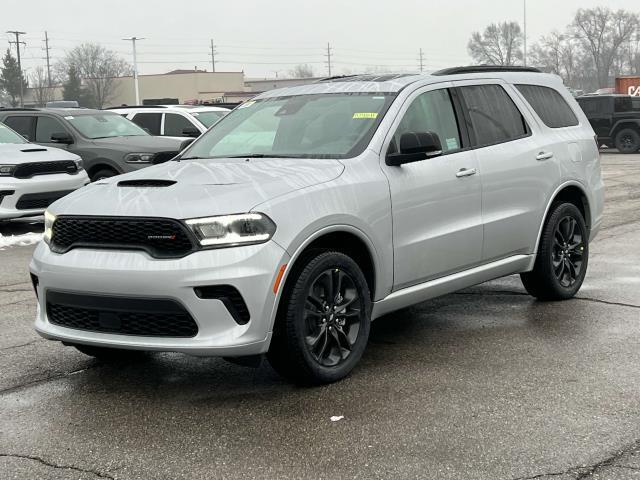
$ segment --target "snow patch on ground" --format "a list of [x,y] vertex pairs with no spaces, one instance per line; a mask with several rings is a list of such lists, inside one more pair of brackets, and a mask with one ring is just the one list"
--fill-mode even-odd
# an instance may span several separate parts
[[32,232],[24,234],[4,236],[0,233],[0,251],[8,247],[17,246],[23,246],[32,245],[38,243],[42,238],[42,233],[35,233]]

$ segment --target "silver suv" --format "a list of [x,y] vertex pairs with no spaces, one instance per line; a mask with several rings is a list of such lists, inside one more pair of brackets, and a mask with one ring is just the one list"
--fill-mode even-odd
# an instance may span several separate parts
[[173,161],[115,178],[99,181],[53,204],[47,212],[45,239],[35,250],[31,270],[40,306],[35,326],[41,336],[62,342],[95,357],[118,358],[136,351],[171,351],[203,356],[244,357],[246,363],[265,354],[276,371],[296,381],[319,383],[339,380],[353,369],[365,350],[371,321],[389,312],[501,276],[520,273],[526,290],[543,301],[574,297],[585,277],[590,244],[602,222],[603,190],[598,151],[591,126],[559,78],[530,69],[495,70],[469,67],[445,70],[431,75],[360,76],[328,79],[315,84],[267,92],[235,109]]

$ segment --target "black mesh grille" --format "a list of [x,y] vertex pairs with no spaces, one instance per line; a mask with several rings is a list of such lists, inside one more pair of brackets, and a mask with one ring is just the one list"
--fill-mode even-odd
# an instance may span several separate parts
[[97,332],[142,336],[167,337],[194,337],[198,332],[197,325],[189,313],[177,302],[165,299],[136,299],[87,295],[49,291],[46,300],[47,315],[50,323],[68,328]]
[[75,174],[78,170],[75,162],[70,160],[71,161],[63,161],[41,162],[27,163],[18,165],[15,169],[13,176],[20,179],[29,178],[37,175],[41,175],[63,173]]
[[68,191],[48,192],[28,194],[22,195],[16,203],[16,208],[20,210],[39,209],[45,209],[52,203],[57,200],[74,191],[70,190]]
[[168,152],[160,152],[155,155],[152,162],[154,164],[158,164],[166,162],[170,160],[180,153],[177,151],[170,151]]
[[111,248],[147,251],[151,255],[157,258],[176,258],[184,256],[194,251],[195,247],[185,225],[175,220],[158,218],[114,217],[86,217],[64,216],[57,218],[53,226],[53,233],[51,243],[52,250],[58,253],[63,253],[73,248],[79,247],[98,248]]
[[235,287],[228,285],[218,285],[214,286],[208,286],[196,287],[194,290],[198,297],[204,299],[216,299],[222,301],[225,306],[236,322],[242,325],[248,323],[250,319],[250,313],[244,300],[241,294]]

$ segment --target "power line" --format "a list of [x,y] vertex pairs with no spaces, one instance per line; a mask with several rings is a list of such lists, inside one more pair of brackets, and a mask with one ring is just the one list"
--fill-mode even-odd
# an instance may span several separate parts
[[9,44],[15,44],[17,49],[17,59],[20,76],[19,80],[20,86],[20,107],[24,107],[24,95],[23,88],[24,80],[21,62],[20,45],[22,44],[26,46],[26,43],[20,41],[20,35],[26,35],[26,32],[16,31],[8,31],[5,33],[14,34],[16,39],[15,42],[9,41]]

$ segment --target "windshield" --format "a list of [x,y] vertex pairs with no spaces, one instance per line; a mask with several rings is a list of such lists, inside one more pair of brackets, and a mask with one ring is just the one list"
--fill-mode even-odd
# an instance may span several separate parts
[[366,147],[395,96],[394,94],[366,93],[347,93],[278,97],[246,102],[227,115],[188,149],[183,156],[188,157],[211,158],[253,156],[276,156],[310,158],[349,158],[360,154]]
[[192,112],[192,115],[201,123],[208,128],[226,115],[229,111],[205,111],[203,112]]
[[0,144],[23,144],[28,142],[23,137],[8,127],[0,123]]
[[124,136],[147,136],[148,133],[132,122],[117,114],[113,113],[111,114],[86,114],[75,116],[66,116],[65,118],[84,136],[91,139],[106,138]]

